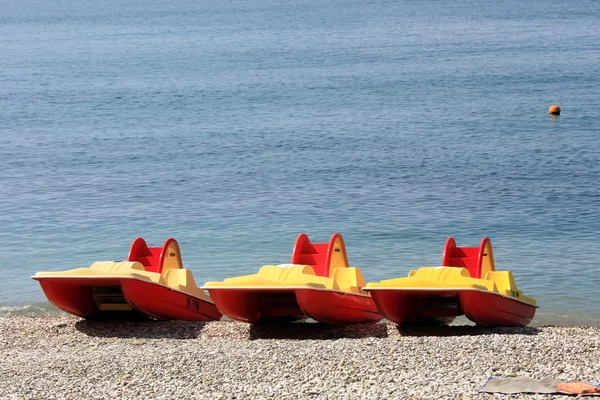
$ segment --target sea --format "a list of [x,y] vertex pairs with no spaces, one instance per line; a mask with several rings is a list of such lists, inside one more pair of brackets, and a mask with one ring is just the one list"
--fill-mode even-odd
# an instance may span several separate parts
[[[367,282],[405,276],[414,268],[440,265],[445,239],[453,236],[459,246],[478,246],[484,236],[491,238],[497,270],[511,270],[518,286],[539,305],[533,324],[600,326],[600,1],[349,0],[177,0],[0,0],[0,316],[58,314],[31,276],[40,271],[56,271],[89,266],[97,260],[126,260],[132,240],[141,236],[152,246],[161,246],[169,236],[179,241],[185,267],[192,270],[197,284],[256,272],[262,265],[289,263],[296,236],[305,232],[313,242],[327,242],[335,231],[344,236],[350,264],[360,268]],[[548,116],[548,108],[555,104],[562,108],[560,116]]]

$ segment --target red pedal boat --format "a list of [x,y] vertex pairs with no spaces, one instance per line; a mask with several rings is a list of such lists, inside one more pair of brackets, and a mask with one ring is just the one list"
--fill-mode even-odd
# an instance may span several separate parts
[[71,314],[90,319],[106,318],[135,319],[151,317],[161,320],[174,320],[208,321],[220,319],[221,315],[209,296],[196,286],[191,271],[183,268],[179,247],[175,239],[167,239],[162,247],[148,247],[144,239],[138,238],[132,243],[127,262],[97,262],[88,268],[82,268],[58,272],[38,272],[32,278],[39,282],[48,300],[57,307]]
[[483,238],[479,247],[457,247],[453,237],[446,241],[441,267],[426,267],[410,272],[409,277],[386,280],[376,283],[369,283],[364,290],[370,292],[380,311],[389,320],[397,324],[412,323],[431,323],[446,324],[452,322],[456,316],[463,315],[481,326],[525,326],[529,324],[537,309],[535,300],[526,296],[517,288],[511,271],[495,271],[491,241],[487,238]]
[[301,233],[296,241],[292,255],[292,264],[272,265],[263,266],[257,274],[226,279],[222,282],[207,282],[204,287],[208,291],[220,311],[232,319],[252,323],[271,321],[289,321],[300,320],[310,317],[322,323],[337,324],[376,322],[383,318],[369,294],[362,291],[365,282],[360,269],[349,266],[344,242],[341,234],[334,234],[328,243],[311,243],[307,235]]

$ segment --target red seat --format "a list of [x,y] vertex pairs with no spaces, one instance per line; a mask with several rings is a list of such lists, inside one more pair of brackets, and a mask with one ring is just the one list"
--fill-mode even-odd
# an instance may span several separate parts
[[460,267],[465,268],[469,271],[470,276],[474,278],[485,278],[482,274],[482,266],[487,258],[485,270],[494,270],[493,256],[491,248],[491,241],[486,237],[483,238],[479,247],[457,247],[454,239],[450,236],[446,242],[442,259],[442,266]]
[[[337,233],[331,236],[329,243],[312,243],[306,234],[301,234],[297,237],[292,256],[292,264],[308,265],[312,266],[316,276],[329,277],[332,272],[332,257],[334,253],[342,255],[341,262],[337,261],[338,265],[333,265],[334,268],[339,267],[349,267],[348,263],[343,240],[340,234]],[[335,259],[340,261],[340,258]]]
[[176,242],[175,239],[170,238],[166,240],[162,247],[149,247],[143,238],[136,238],[131,246],[127,261],[137,262],[141,263],[144,267],[145,270],[149,272],[162,273],[165,257],[167,256],[166,252],[168,247],[171,242]]

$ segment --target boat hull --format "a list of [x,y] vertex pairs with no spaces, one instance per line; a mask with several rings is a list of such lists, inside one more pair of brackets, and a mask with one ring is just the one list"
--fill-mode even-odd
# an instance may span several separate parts
[[527,326],[534,317],[537,307],[509,297],[493,293],[489,293],[474,291],[464,291],[460,293],[460,300],[463,311],[466,317],[480,325],[492,327],[495,326]]
[[[137,320],[145,316],[130,306],[123,297],[120,287],[120,279],[116,278],[97,278],[93,279],[85,278],[36,278],[39,282],[44,294],[51,303],[60,309],[66,312],[83,318],[92,319],[118,319]],[[111,304],[105,304],[105,307],[101,307],[96,300],[94,295],[95,287],[101,287],[105,289],[106,297],[111,296],[109,300]]]
[[215,288],[206,288],[209,292],[212,299],[220,312],[234,320],[250,323],[299,321],[306,318],[297,302],[294,290],[286,288]]
[[397,289],[381,289],[370,291],[373,298],[380,312],[390,321],[399,324],[424,323],[447,324],[453,321],[455,317],[463,314],[472,321],[479,325],[490,327],[497,326],[527,326],[535,314],[536,306],[496,293],[476,290],[461,289],[439,290]]
[[327,290],[307,288],[305,289],[296,289],[295,294],[299,305],[301,309],[306,315],[315,320],[321,322],[331,324],[372,323],[380,321],[383,317],[378,310],[376,305],[372,298],[368,296],[332,290]]
[[65,312],[84,318],[93,319],[120,319],[137,320],[151,317],[161,320],[169,320],[176,319],[196,321],[207,321],[218,320],[221,316],[214,304],[199,298],[156,283],[128,277],[96,277],[90,278],[74,277],[46,278],[40,277],[35,279],[39,281],[43,291],[50,302]]
[[168,287],[151,282],[133,279],[121,281],[121,285],[125,299],[133,307],[148,315],[160,320],[212,321],[220,319],[222,315],[213,303],[187,293],[174,290]]

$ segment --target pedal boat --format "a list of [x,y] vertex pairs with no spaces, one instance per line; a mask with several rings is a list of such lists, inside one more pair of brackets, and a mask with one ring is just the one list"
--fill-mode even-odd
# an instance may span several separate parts
[[203,288],[209,292],[218,309],[232,319],[250,323],[292,321],[298,321],[309,317],[322,323],[339,324],[376,322],[383,318],[370,295],[362,291],[366,283],[359,268],[349,267],[344,241],[341,235],[336,233],[331,238],[329,243],[313,244],[305,233],[297,237],[292,255],[291,264],[264,265],[257,274],[226,279],[221,282],[207,282]]
[[81,317],[91,319],[125,319],[136,320],[150,317],[160,320],[175,320],[208,321],[220,319],[221,315],[208,295],[196,286],[191,271],[183,268],[179,246],[176,240],[171,238],[167,239],[162,247],[148,247],[143,238],[137,238],[132,244],[127,261],[97,262],[86,268],[81,268],[58,272],[38,272],[32,278],[39,282],[46,296],[51,303],[66,312]]
[[483,238],[479,247],[457,247],[454,239],[450,237],[446,242],[442,259],[442,267],[425,267],[410,271],[408,277],[385,280],[367,284],[365,290],[371,294],[381,313],[390,321],[398,324],[415,323],[428,323],[447,324],[453,321],[455,317],[463,314],[478,325],[489,327],[498,326],[527,326],[534,316],[537,307],[535,300],[526,296],[517,288],[512,273],[508,271],[496,271],[491,242],[487,237]]

